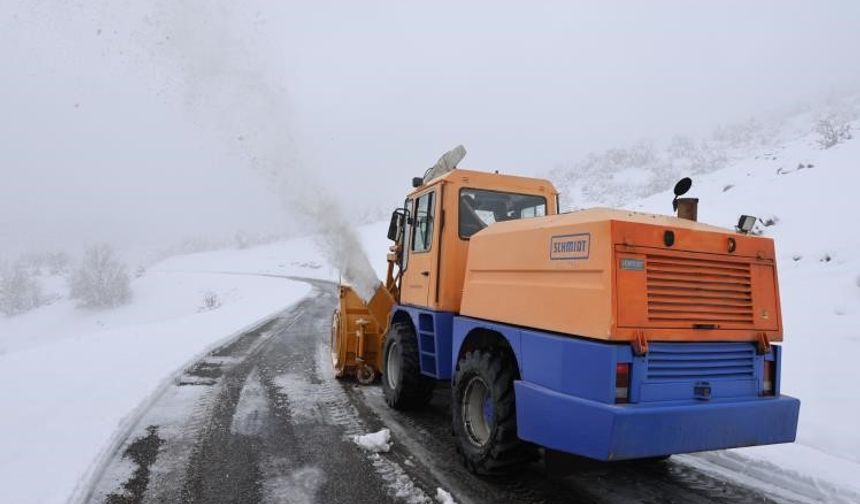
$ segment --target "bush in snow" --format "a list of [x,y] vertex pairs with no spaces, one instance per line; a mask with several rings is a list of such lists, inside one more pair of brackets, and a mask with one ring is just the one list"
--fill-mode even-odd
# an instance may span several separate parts
[[28,267],[20,262],[12,266],[0,267],[0,312],[7,316],[12,316],[29,311],[45,303],[45,299],[40,285]]
[[817,124],[815,130],[819,136],[818,143],[822,148],[827,149],[852,138],[851,129],[850,124],[840,122],[835,117],[831,116],[821,120]]
[[203,295],[203,302],[197,311],[210,311],[219,308],[222,304],[222,303],[217,293],[213,291],[206,291]]
[[72,274],[69,280],[70,296],[74,299],[79,300],[81,306],[90,307],[110,307],[119,305],[129,301],[131,294],[130,279],[126,266],[118,260],[112,248],[107,243],[93,246],[86,250],[81,264]]

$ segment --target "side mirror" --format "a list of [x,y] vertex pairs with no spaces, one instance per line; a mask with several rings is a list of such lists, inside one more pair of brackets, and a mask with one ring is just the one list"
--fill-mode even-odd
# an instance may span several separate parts
[[393,211],[391,217],[387,234],[388,239],[397,242],[402,233],[403,225],[407,217],[406,210],[402,208],[398,208]]

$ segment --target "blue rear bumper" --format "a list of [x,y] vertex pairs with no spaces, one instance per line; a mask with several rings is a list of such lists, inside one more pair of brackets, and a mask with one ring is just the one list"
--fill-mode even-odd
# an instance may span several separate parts
[[788,396],[731,400],[695,401],[613,405],[559,393],[532,383],[517,381],[515,387],[519,438],[553,449],[601,460],[621,460],[718,449],[790,442],[795,441],[800,401]]

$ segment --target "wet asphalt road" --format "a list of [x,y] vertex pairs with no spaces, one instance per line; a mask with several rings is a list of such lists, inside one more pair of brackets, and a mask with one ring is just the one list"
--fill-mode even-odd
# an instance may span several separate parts
[[[96,472],[84,502],[96,503],[324,503],[435,502],[436,488],[449,490],[459,503],[666,502],[688,503],[771,502],[765,495],[712,478],[683,464],[670,461],[648,464],[626,463],[602,464],[566,457],[533,463],[514,478],[480,479],[468,473],[458,462],[450,435],[449,388],[439,387],[428,409],[402,414],[385,406],[379,386],[362,387],[332,378],[328,349],[330,316],[337,300],[333,284],[309,280],[315,288],[308,297],[279,316],[247,332],[198,361],[142,408],[140,415]],[[389,453],[375,454],[360,450],[350,436],[376,431],[383,427],[391,428],[394,445]]]

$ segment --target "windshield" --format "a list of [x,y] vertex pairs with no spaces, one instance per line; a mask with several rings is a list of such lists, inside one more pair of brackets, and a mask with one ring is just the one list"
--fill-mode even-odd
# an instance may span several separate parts
[[494,222],[544,216],[546,215],[546,198],[539,196],[527,195],[494,191],[473,189],[462,189],[460,193],[459,214],[459,237],[466,239]]

